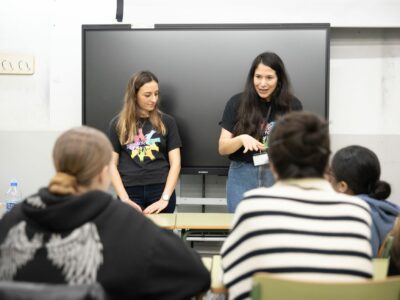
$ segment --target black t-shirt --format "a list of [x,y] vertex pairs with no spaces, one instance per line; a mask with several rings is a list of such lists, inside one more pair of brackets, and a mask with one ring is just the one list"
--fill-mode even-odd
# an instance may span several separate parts
[[111,120],[109,128],[109,137],[115,152],[119,154],[119,160],[117,168],[120,174],[123,183],[125,187],[161,183],[165,183],[169,172],[169,165],[168,152],[182,146],[177,126],[174,118],[162,112],[161,117],[163,123],[166,128],[166,135],[164,136],[157,132],[153,127],[149,119],[139,119],[139,123],[143,129],[139,131],[133,142],[122,146],[119,141],[116,126],[118,119],[118,115]]
[[[222,119],[219,123],[220,126],[226,130],[232,133],[237,121],[240,116],[237,116],[237,113],[241,99],[243,93],[239,93],[231,97],[231,98],[227,103],[225,107]],[[276,117],[276,112],[273,106],[271,108],[271,102],[267,102],[260,99],[260,109],[265,120],[267,116],[269,109],[271,109],[268,120],[267,120],[269,126],[272,130]],[[253,163],[253,155],[257,152],[253,151],[248,151],[247,153],[243,153],[245,147],[241,147],[235,152],[229,155],[229,160],[243,161]],[[294,97],[292,103],[292,111],[298,111],[302,110],[302,104],[298,98]],[[261,129],[262,124],[260,124]]]

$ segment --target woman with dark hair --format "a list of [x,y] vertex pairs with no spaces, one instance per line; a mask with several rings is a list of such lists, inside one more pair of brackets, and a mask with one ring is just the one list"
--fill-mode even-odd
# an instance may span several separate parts
[[176,202],[175,187],[179,176],[181,165],[180,149],[181,141],[176,123],[173,117],[162,112],[158,109],[159,97],[158,79],[154,74],[148,71],[142,71],[133,75],[129,81],[124,98],[124,104],[120,113],[111,121],[109,129],[109,136],[114,149],[113,156],[114,163],[111,170],[112,174],[112,182],[117,194],[122,201],[144,213],[174,213]]
[[362,146],[353,145],[343,148],[336,152],[332,160],[330,174],[330,180],[332,185],[336,191],[352,195],[356,195],[368,203],[371,209],[373,223],[372,230],[372,237],[371,242],[374,256],[377,256],[379,248],[388,233],[392,228],[395,220],[400,212],[400,207],[393,203],[386,200],[390,195],[391,191],[390,185],[386,182],[380,180],[381,169],[378,158],[374,152]]
[[302,104],[292,93],[289,79],[283,62],[277,54],[270,52],[265,52],[255,58],[250,68],[243,92],[234,96],[227,102],[220,125],[222,127],[219,142],[219,154],[228,155],[231,161],[227,183],[227,202],[229,211],[234,212],[244,192],[253,188],[272,185],[274,181],[268,167],[268,155],[266,151],[268,147],[268,137],[277,118],[291,111],[302,110]]
[[335,192],[331,185],[324,177],[330,153],[330,143],[327,123],[314,114],[303,112],[291,112],[278,120],[271,134],[269,142],[269,154],[271,170],[277,181],[272,187],[255,189],[245,193],[236,210],[230,234],[225,241],[221,249],[224,285],[228,287],[230,299],[249,299],[252,275],[257,272],[268,272],[280,274],[286,277],[303,280],[346,281],[371,278],[372,272],[370,236],[371,217],[368,205],[359,198]]
[[98,130],[87,127],[69,129],[57,139],[53,151],[53,159],[56,172],[48,185],[16,206],[0,219],[0,281],[20,281],[42,283],[67,284],[72,286],[99,283],[111,299],[187,299],[207,290],[210,282],[210,276],[197,253],[185,245],[182,240],[172,232],[161,229],[150,220],[135,210],[129,208],[106,192],[110,184],[110,170],[112,154],[112,147],[106,135]]

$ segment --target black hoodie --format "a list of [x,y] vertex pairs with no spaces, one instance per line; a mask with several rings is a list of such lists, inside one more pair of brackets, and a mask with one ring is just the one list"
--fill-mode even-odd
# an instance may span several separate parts
[[52,194],[44,187],[37,194],[27,198],[8,213],[4,215],[0,222],[0,280],[11,280],[37,282],[78,284],[98,282],[102,285],[111,299],[187,299],[206,290],[210,284],[210,276],[197,253],[190,249],[174,234],[158,227],[145,217],[128,206],[114,199],[108,194],[101,191],[92,191],[76,196],[62,196]]

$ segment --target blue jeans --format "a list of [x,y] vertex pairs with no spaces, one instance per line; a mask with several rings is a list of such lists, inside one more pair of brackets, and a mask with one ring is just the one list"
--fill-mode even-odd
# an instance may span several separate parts
[[[143,209],[149,206],[153,203],[161,199],[161,197],[165,186],[164,182],[160,184],[152,184],[140,186],[126,187],[125,188],[127,192],[130,199],[131,199]],[[174,191],[170,197],[169,203],[165,209],[160,213],[173,213],[175,209],[176,203],[176,195]]]
[[227,200],[228,210],[230,213],[234,213],[238,204],[243,197],[243,194],[247,191],[259,187],[271,187],[274,183],[274,179],[269,167],[265,165],[261,166],[255,166],[251,163],[242,162],[238,161],[231,161],[228,174],[227,185]]

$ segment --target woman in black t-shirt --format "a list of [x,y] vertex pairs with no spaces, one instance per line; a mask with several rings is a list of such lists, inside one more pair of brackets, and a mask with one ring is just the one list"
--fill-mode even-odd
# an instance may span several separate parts
[[268,138],[277,117],[293,110],[302,110],[302,104],[291,92],[290,82],[281,58],[276,53],[266,52],[255,57],[248,74],[244,91],[234,96],[227,102],[221,122],[221,132],[219,140],[219,154],[228,155],[231,162],[228,175],[227,186],[227,202],[229,211],[234,212],[245,191],[261,186],[271,186],[274,180],[268,166]]
[[110,121],[109,136],[114,149],[113,156],[114,165],[111,169],[112,181],[114,188],[122,201],[139,210],[149,214],[153,213],[166,212],[172,213],[175,209],[176,202],[175,187],[179,176],[181,165],[180,149],[181,141],[175,120],[170,116],[162,112],[158,108],[159,97],[158,80],[156,76],[147,70],[136,73],[129,81],[124,98],[124,104],[120,113]]

